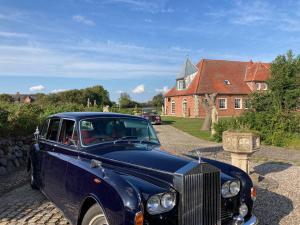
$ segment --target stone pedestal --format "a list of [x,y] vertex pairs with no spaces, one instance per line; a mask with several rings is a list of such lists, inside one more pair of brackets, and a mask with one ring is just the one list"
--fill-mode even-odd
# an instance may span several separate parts
[[259,149],[260,147],[260,140],[259,136],[250,132],[235,132],[225,131],[222,138],[223,140],[223,149],[231,153],[232,164],[240,168],[246,172],[249,173],[249,159],[253,153]]

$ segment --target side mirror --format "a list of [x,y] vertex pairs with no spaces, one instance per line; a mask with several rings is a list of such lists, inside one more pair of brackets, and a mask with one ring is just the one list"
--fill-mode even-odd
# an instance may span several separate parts
[[35,132],[34,135],[36,141],[38,141],[40,133],[39,130],[39,128],[37,127]]

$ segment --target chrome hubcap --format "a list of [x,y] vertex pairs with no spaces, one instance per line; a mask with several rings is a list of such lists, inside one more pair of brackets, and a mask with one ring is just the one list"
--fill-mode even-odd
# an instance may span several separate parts
[[99,214],[101,215],[98,215],[91,219],[91,222],[90,220],[89,225],[108,225],[108,223],[104,215],[103,214]]

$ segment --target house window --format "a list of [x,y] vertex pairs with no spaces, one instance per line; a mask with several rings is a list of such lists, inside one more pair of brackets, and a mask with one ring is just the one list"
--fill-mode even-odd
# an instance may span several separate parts
[[175,114],[175,102],[172,98],[171,103],[171,114]]
[[224,84],[226,85],[230,85],[231,84],[229,80],[224,80]]
[[220,98],[219,101],[219,108],[222,109],[227,109],[227,99],[225,98]]
[[177,88],[178,90],[182,90],[185,89],[185,85],[184,80],[178,80],[177,83]]
[[250,108],[250,100],[248,99],[244,99],[244,108],[246,109]]
[[256,83],[256,90],[260,90],[261,88],[261,84],[260,83]]
[[268,87],[266,83],[261,83],[261,90],[267,90]]
[[186,116],[187,110],[187,101],[188,100],[184,99],[183,98],[182,109],[183,114],[185,114]]
[[236,98],[234,102],[234,105],[235,109],[242,109],[242,99],[240,98]]

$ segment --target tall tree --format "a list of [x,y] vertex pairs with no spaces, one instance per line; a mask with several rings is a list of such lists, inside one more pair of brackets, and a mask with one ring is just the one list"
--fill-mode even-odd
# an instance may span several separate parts
[[213,107],[215,107],[215,102],[217,94],[218,93],[213,93],[211,94],[205,94],[205,99],[203,99],[202,104],[204,108],[205,112],[205,118],[202,126],[202,130],[208,131],[211,130],[212,124],[212,117]]
[[120,107],[123,108],[131,108],[135,107],[135,106],[137,103],[131,99],[130,95],[128,93],[124,92],[120,94],[119,103]]
[[152,106],[159,107],[161,107],[163,104],[163,95],[164,94],[160,93],[158,94],[153,97],[151,102]]

